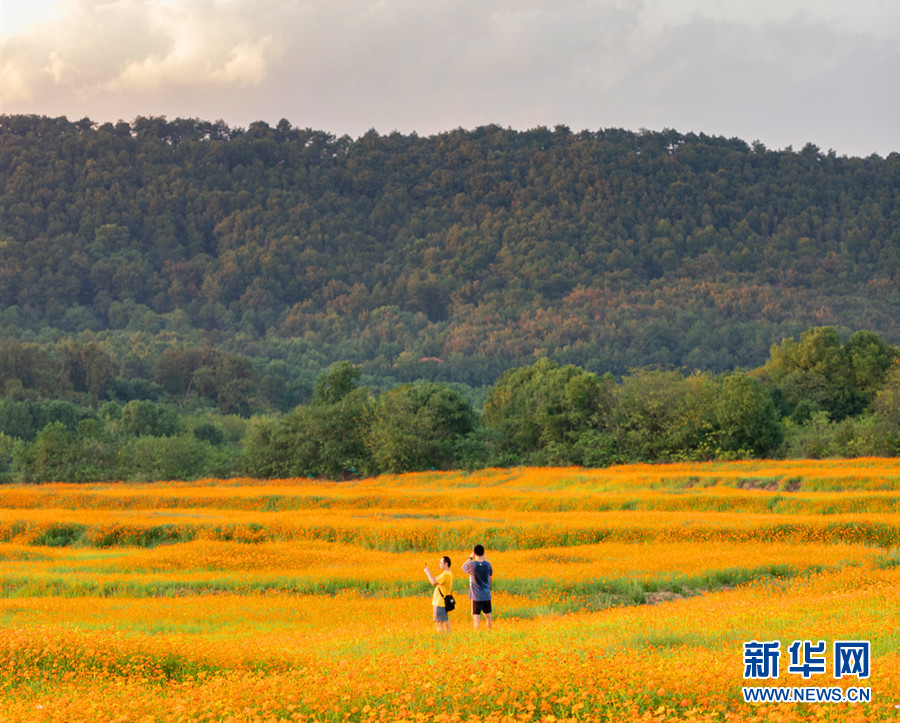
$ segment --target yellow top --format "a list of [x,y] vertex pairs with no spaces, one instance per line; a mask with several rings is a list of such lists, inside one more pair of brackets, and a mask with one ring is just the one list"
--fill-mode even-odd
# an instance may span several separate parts
[[432,601],[432,605],[438,607],[445,607],[443,596],[449,595],[452,591],[452,582],[453,578],[452,574],[449,570],[445,570],[434,577],[438,584],[435,586]]

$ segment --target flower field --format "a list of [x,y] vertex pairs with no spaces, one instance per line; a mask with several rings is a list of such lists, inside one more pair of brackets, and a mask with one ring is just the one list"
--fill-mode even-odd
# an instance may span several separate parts
[[[900,460],[864,459],[851,461],[757,462],[625,466],[603,470],[529,468],[388,476],[351,482],[214,480],[186,483],[0,486],[0,722],[9,721],[527,720],[884,721],[900,719]],[[830,657],[826,672],[808,677],[788,671],[788,646],[794,641],[870,641],[871,675],[834,678]],[[494,628],[474,630],[467,612],[461,564],[475,542],[484,542],[494,569]],[[870,688],[871,702],[747,703],[741,692],[744,686]],[[431,623],[430,588],[421,568],[449,554],[459,608],[450,614],[452,632],[439,636]],[[777,679],[744,680],[744,642],[778,640],[783,656]]]

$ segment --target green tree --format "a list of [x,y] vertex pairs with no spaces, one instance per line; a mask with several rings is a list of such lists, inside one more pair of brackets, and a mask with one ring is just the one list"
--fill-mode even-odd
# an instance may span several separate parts
[[13,472],[13,463],[17,446],[24,444],[19,440],[0,431],[0,485],[14,481]]
[[295,476],[325,477],[335,479],[350,474],[355,476],[369,472],[372,465],[368,443],[371,405],[368,390],[360,387],[348,393],[335,403],[301,407],[285,416],[279,429],[278,442],[290,448],[288,475]]
[[38,433],[48,422],[47,410],[45,405],[35,401],[17,401],[7,400],[0,402],[0,430],[11,436],[27,441],[33,441]]
[[248,473],[264,477],[297,476],[340,478],[348,474],[357,475],[366,473],[373,468],[368,442],[371,414],[371,402],[367,389],[357,386],[358,370],[347,364],[339,364],[328,373],[321,375],[316,384],[313,403],[307,406],[299,406],[292,412],[272,420],[257,420],[250,431],[242,462]]
[[13,471],[15,478],[28,482],[66,481],[78,483],[108,480],[116,475],[116,452],[104,429],[97,420],[87,419],[79,422],[75,431],[69,431],[62,422],[52,422],[41,430],[33,443],[17,447],[14,452]]
[[117,370],[115,362],[108,352],[97,342],[84,343],[68,340],[60,345],[62,360],[62,367],[66,382],[76,391],[89,393],[95,402],[105,396],[106,391],[113,379]]
[[335,365],[326,373],[319,376],[314,386],[312,404],[314,406],[324,406],[336,404],[358,388],[361,375],[360,369],[349,362],[345,361]]
[[249,360],[239,355],[231,354],[213,354],[211,364],[199,367],[193,373],[192,386],[202,396],[214,401],[222,414],[249,414],[251,407],[251,401],[255,393],[255,371]]
[[137,481],[177,480],[189,480],[212,475],[219,471],[215,469],[216,452],[212,445],[191,435],[162,437],[144,436],[131,439],[123,446],[121,453],[125,473],[129,479]]
[[290,476],[293,442],[282,435],[282,421],[280,417],[257,416],[250,419],[244,439],[238,464],[242,472],[253,477],[267,479]]
[[206,442],[214,446],[220,446],[226,443],[226,439],[225,434],[220,427],[210,422],[203,422],[194,427],[191,432],[196,439]]
[[676,371],[640,369],[625,377],[618,391],[618,416],[617,435],[623,456],[630,461],[657,461],[708,458],[711,453],[710,436],[714,429],[715,419],[715,387],[710,374],[695,373],[687,377]]
[[875,397],[884,384],[886,374],[891,365],[894,356],[898,353],[897,349],[885,343],[881,337],[873,332],[864,330],[852,333],[845,344],[844,349],[848,356],[854,379],[855,386],[863,404],[868,405]]
[[396,473],[410,470],[447,469],[459,464],[457,452],[467,436],[474,431],[477,419],[471,407],[463,396],[445,385],[437,383],[415,383],[400,386],[381,395],[375,404],[369,438],[372,459],[379,470]]
[[175,396],[186,396],[193,387],[195,370],[213,363],[211,350],[194,347],[170,347],[161,352],[155,362],[151,374],[152,380],[158,384],[169,393]]
[[724,376],[717,391],[714,410],[716,433],[719,449],[728,456],[744,456],[763,457],[773,455],[783,440],[784,433],[772,398],[757,380],[744,373],[738,372]]
[[882,388],[877,394],[873,403],[873,409],[876,416],[887,430],[887,434],[895,454],[900,454],[900,356],[893,361],[885,376],[885,382]]
[[833,420],[840,420],[862,410],[863,398],[857,387],[854,369],[835,329],[831,327],[817,327],[804,332],[797,343],[791,338],[784,339],[780,345],[773,345],[770,352],[770,359],[763,368],[763,372],[782,390],[796,421],[804,421],[812,411],[825,410]]
[[552,463],[574,463],[575,443],[579,436],[590,430],[603,428],[609,417],[612,405],[612,397],[607,383],[598,379],[595,375],[573,365],[561,367],[553,361],[542,359],[532,365],[510,370],[489,390],[485,403],[483,419],[486,426],[497,429],[501,435],[500,452],[504,459]]
[[118,424],[124,433],[131,436],[154,436],[159,437],[176,435],[180,427],[178,415],[173,409],[150,401],[140,400],[131,400],[122,409]]

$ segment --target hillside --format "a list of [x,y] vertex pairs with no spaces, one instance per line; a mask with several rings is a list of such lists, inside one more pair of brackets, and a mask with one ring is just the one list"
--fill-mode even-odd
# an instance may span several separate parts
[[132,364],[183,344],[316,370],[342,358],[364,364],[366,373],[489,384],[506,369],[542,356],[600,373],[654,364],[719,371],[763,364],[772,344],[813,326],[831,325],[843,333],[864,328],[900,342],[900,155],[848,159],[813,147],[776,151],[740,140],[689,134],[609,130],[575,133],[562,126],[520,132],[491,126],[424,137],[370,133],[356,140],[280,124],[256,123],[244,130],[196,120],[148,118],[113,125],[33,116],[2,116],[0,120],[0,332],[6,340],[55,345],[68,336],[98,340]]

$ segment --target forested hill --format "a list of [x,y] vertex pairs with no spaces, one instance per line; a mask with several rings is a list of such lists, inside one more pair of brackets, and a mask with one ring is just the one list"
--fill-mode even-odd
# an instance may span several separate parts
[[0,118],[2,209],[0,240],[0,330],[6,339],[55,343],[63,336],[93,331],[98,339],[138,338],[143,345],[198,344],[261,358],[278,358],[320,369],[339,358],[390,371],[399,379],[426,376],[489,384],[504,370],[542,355],[600,373],[656,364],[719,370],[762,365],[772,344],[813,326],[873,330],[895,344],[900,337],[900,155],[848,159],[814,147],[776,151],[735,139],[680,133],[613,130],[574,133],[562,126],[519,131],[490,126],[423,137],[371,132],[358,139],[258,122],[245,129],[188,119],[141,118],[113,125],[33,116],[4,116]]

